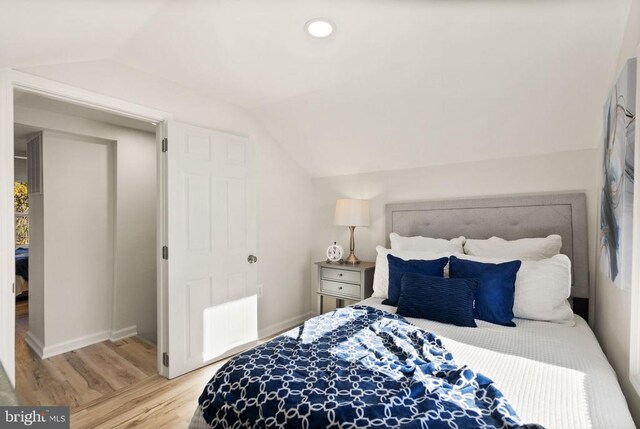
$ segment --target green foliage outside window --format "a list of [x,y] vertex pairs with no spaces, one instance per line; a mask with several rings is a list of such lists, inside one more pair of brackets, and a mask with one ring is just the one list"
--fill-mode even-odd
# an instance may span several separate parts
[[15,219],[16,245],[24,245],[28,244],[29,225],[27,212],[29,208],[28,203],[28,191],[27,184],[22,182],[14,182],[14,206],[16,215]]

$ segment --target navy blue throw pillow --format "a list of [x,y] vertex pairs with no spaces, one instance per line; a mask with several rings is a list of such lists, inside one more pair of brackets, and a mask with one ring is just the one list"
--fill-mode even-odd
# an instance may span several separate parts
[[398,303],[396,314],[407,317],[422,318],[464,327],[476,327],[474,316],[474,300],[476,291],[479,283],[473,279],[457,279],[426,276],[418,274],[408,273],[402,276],[402,288]]
[[413,273],[431,276],[443,277],[444,273],[444,268],[450,259],[446,257],[434,260],[405,260],[391,255],[387,255],[389,270],[388,298],[382,302],[386,305],[397,306],[401,291],[401,283],[402,275],[406,273]]
[[460,259],[453,256],[450,259],[449,273],[451,278],[469,278],[478,280],[478,288],[475,298],[475,318],[504,326],[516,326],[513,320],[514,316],[513,311],[516,275],[521,265],[521,261],[514,261],[496,264],[492,263],[484,263]]

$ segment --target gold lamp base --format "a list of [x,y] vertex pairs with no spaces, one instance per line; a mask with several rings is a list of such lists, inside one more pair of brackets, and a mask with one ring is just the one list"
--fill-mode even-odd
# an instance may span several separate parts
[[349,226],[350,234],[350,255],[345,259],[345,263],[348,264],[355,265],[360,263],[360,260],[356,257],[354,253],[355,247],[355,242],[354,238],[355,226]]
[[356,265],[360,263],[360,261],[353,253],[349,253],[351,254],[345,259],[345,263],[347,264]]

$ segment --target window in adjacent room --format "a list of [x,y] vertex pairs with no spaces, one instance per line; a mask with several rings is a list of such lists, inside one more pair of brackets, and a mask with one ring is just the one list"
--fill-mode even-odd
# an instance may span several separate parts
[[28,201],[28,192],[27,183],[21,182],[15,182],[14,185],[15,231],[15,235],[16,245],[27,245],[29,242],[28,236],[29,238]]

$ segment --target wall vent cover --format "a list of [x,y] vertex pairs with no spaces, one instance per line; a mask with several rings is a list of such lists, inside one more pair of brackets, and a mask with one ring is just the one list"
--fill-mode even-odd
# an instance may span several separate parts
[[27,170],[29,194],[42,194],[42,134],[41,132],[27,141]]

